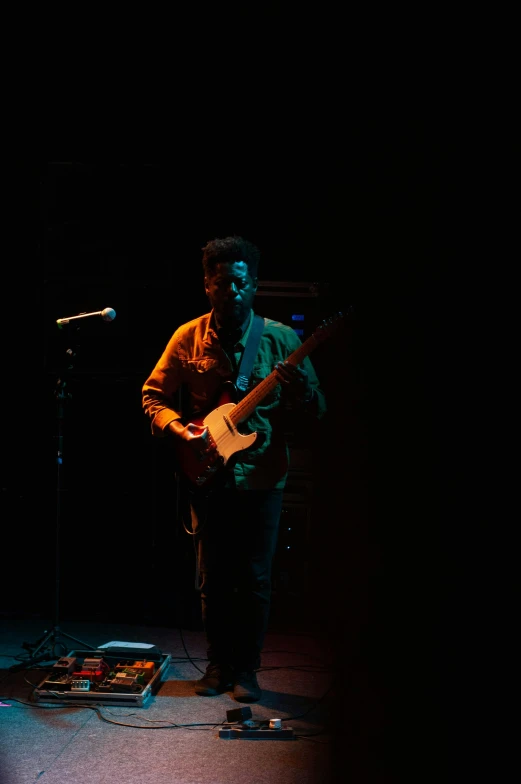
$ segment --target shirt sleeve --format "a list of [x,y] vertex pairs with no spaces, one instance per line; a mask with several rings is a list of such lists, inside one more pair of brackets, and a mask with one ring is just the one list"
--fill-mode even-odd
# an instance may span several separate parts
[[[317,374],[310,358],[306,356],[301,364],[308,376],[309,383],[313,393],[310,403],[309,408],[313,415],[320,419],[324,416],[327,410],[327,405],[324,392],[320,384]],[[302,405],[306,407],[307,403]]]
[[166,430],[171,421],[182,419],[182,414],[177,407],[176,395],[181,385],[180,363],[178,353],[178,332],[176,331],[171,338],[164,351],[142,388],[142,405],[145,413],[151,421],[151,431],[154,436],[162,437],[166,436]]
[[[303,404],[300,408],[306,409],[311,416],[320,419],[324,416],[327,410],[327,405],[324,392],[322,388],[314,366],[309,355],[306,355],[300,363],[301,367],[306,371],[313,394],[310,405]],[[301,346],[302,342],[296,333],[288,326],[285,330],[285,335],[287,342],[287,352],[291,353]]]

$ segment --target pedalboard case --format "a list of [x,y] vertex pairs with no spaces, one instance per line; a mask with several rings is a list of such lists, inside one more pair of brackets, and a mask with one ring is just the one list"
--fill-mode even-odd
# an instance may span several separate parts
[[153,646],[148,646],[146,652],[143,647],[134,649],[128,645],[124,647],[102,647],[96,650],[74,650],[58,660],[48,671],[33,693],[35,701],[67,703],[127,705],[144,707],[158,690],[162,681],[166,680],[172,655],[163,653]]

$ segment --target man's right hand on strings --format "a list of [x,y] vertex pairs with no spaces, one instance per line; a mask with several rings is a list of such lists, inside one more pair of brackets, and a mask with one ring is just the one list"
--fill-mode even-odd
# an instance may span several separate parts
[[208,428],[190,422],[185,425],[182,424],[180,420],[175,420],[169,423],[169,430],[177,438],[187,443],[194,452],[199,460],[207,459],[211,463],[218,459],[218,453],[209,434]]

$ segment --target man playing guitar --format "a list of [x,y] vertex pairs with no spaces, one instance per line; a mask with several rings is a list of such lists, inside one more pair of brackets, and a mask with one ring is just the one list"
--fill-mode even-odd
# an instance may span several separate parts
[[[179,473],[189,491],[193,533],[195,537],[203,621],[207,643],[208,667],[194,689],[199,696],[210,696],[230,690],[238,702],[253,702],[262,698],[257,676],[270,610],[272,561],[275,552],[284,490],[289,468],[289,448],[284,435],[288,410],[319,420],[327,412],[324,395],[308,354],[320,340],[320,332],[303,344],[293,328],[268,318],[261,319],[253,311],[260,251],[254,244],[238,236],[211,240],[203,249],[204,286],[212,310],[176,329],[142,389],[142,403],[154,436],[173,438]],[[243,389],[237,394],[236,383],[251,332],[260,328],[252,366]],[[179,410],[178,396],[182,389],[188,410]]]

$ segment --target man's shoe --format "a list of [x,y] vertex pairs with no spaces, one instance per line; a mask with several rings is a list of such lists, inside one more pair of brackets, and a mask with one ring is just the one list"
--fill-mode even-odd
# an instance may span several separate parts
[[227,690],[232,688],[233,680],[232,671],[230,667],[224,666],[214,663],[210,663],[206,669],[205,675],[195,683],[195,693],[200,696],[214,696],[222,693]]
[[257,681],[256,673],[252,671],[240,672],[235,676],[234,680],[233,695],[234,699],[240,702],[257,702],[261,697],[261,690]]

